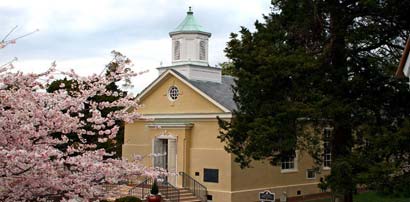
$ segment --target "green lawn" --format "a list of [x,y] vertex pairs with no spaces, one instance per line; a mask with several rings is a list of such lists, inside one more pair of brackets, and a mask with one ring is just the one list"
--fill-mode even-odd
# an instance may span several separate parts
[[[372,192],[368,192],[366,193],[362,193],[354,196],[354,197],[353,201],[356,202],[410,202],[410,198],[397,198],[393,197],[385,196]],[[322,199],[318,200],[311,200],[307,202],[330,202],[330,199]]]

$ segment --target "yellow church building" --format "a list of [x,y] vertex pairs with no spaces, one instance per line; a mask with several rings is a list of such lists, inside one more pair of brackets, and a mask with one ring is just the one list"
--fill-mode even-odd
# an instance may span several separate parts
[[220,68],[212,67],[208,65],[208,44],[211,33],[204,31],[194,18],[193,13],[190,8],[185,18],[175,30],[169,33],[172,41],[172,66],[158,68],[159,72],[159,77],[146,87],[137,97],[138,102],[143,106],[140,111],[146,119],[125,125],[124,145],[122,153],[125,158],[129,158],[135,154],[148,156],[150,154],[163,154],[144,159],[148,166],[160,167],[179,175],[171,175],[167,177],[167,181],[174,186],[181,188],[187,187],[187,180],[191,182],[189,187],[195,198],[179,198],[180,201],[244,202],[260,201],[262,193],[274,194],[277,200],[285,194],[290,197],[321,193],[317,186],[321,177],[328,171],[331,161],[331,154],[326,154],[323,171],[320,175],[310,168],[314,167],[312,159],[307,155],[298,154],[295,159],[284,162],[280,166],[274,167],[268,163],[254,162],[252,168],[242,169],[234,161],[234,156],[224,151],[224,144],[218,139],[219,129],[217,117],[228,120],[232,119],[232,112],[237,108],[233,99],[232,85],[234,85],[234,77],[222,75]]

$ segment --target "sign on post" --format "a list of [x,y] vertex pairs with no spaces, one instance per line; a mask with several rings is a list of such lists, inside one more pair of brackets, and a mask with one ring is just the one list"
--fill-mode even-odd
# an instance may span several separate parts
[[259,198],[260,202],[274,202],[275,200],[275,193],[269,192],[271,191],[265,190],[267,191],[261,192],[259,194]]

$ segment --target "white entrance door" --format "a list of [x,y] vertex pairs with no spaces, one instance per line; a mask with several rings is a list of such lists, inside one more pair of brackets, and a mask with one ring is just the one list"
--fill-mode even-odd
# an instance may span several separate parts
[[169,183],[175,186],[177,177],[176,176],[176,159],[177,153],[176,149],[177,147],[176,143],[176,139],[166,139],[156,138],[154,141],[154,167],[158,167],[163,169],[169,172],[170,174],[166,179]]
[[158,167],[167,170],[167,142],[168,144],[167,139],[155,139],[154,142],[154,167]]
[[168,177],[168,182],[175,186],[176,186],[177,173],[176,164],[177,150],[176,139],[168,139],[168,153],[167,160],[168,162],[167,169],[170,174]]

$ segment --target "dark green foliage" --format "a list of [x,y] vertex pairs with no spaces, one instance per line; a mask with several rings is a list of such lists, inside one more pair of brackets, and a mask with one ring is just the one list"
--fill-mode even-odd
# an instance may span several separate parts
[[[117,158],[121,157],[121,148],[123,143],[124,133],[124,123],[121,121],[116,121],[114,126],[108,126],[104,129],[111,129],[115,126],[120,126],[120,127],[115,139],[109,139],[105,142],[98,142],[98,138],[103,137],[100,135],[84,135],[83,138],[89,143],[93,143],[97,145],[97,149],[104,148],[107,152],[115,154],[109,157]],[[48,86],[47,91],[52,92],[59,90],[63,90],[67,91],[70,95],[75,96],[76,92],[78,92],[77,81],[73,80],[68,80],[65,78],[63,79],[54,81]],[[121,98],[126,96],[126,92],[122,91],[114,81],[105,87],[114,94],[110,96],[106,95],[103,96],[97,95],[91,98],[92,101],[99,102],[113,102]],[[105,74],[110,74],[115,72],[119,64],[129,64],[131,61],[120,53],[112,50],[113,60],[106,66],[106,70]],[[66,150],[68,146],[75,144],[80,141],[77,134],[67,134],[67,136],[71,142],[62,145],[58,145],[58,148],[64,151]],[[87,123],[87,119],[91,116],[90,111],[90,107],[88,104],[84,103],[85,106],[83,112],[84,116],[81,120]],[[111,112],[123,109],[119,107],[113,107],[100,110],[103,117],[105,117]],[[84,126],[84,129],[94,131],[89,123]],[[62,134],[51,134],[55,137],[58,137]],[[115,92],[118,95],[114,95]]]
[[[406,202],[410,201],[410,198],[389,196],[374,192],[367,192],[363,193],[360,193],[356,195],[355,196],[353,202]],[[309,200],[309,202],[331,202],[331,199],[318,199],[316,200]]]
[[116,202],[142,202],[142,200],[136,197],[132,196],[124,196],[126,197],[119,198],[114,201]]
[[231,62],[222,62],[224,63],[220,63],[219,66],[221,67],[222,71],[222,75],[226,75],[235,76],[234,74],[233,65]]
[[159,191],[158,185],[157,184],[157,180],[155,179],[153,183],[151,188],[150,193],[154,195],[158,195]]
[[323,192],[327,192],[328,190],[328,186],[329,186],[327,182],[322,178],[320,178],[320,183],[318,184],[318,188]]
[[320,163],[322,158],[320,151],[305,147],[301,140],[310,141],[310,146],[320,142],[311,131],[304,130],[303,126],[307,124],[315,128],[314,132],[320,133],[323,126],[333,126],[333,132],[330,140],[332,155],[332,167],[331,174],[326,180],[332,190],[345,196],[352,195],[357,184],[363,184],[376,189],[383,189],[407,182],[409,178],[410,152],[410,96],[409,87],[406,81],[394,78],[393,71],[398,63],[405,40],[410,35],[410,20],[407,16],[410,11],[410,0],[401,1],[355,0],[348,1],[274,0],[272,4],[272,13],[264,17],[264,22],[255,22],[256,31],[252,33],[243,27],[238,34],[233,33],[226,49],[227,56],[232,62],[232,74],[237,77],[234,93],[238,107],[231,122],[220,120],[221,133],[220,138],[226,145],[226,150],[234,154],[242,167],[248,166],[252,160],[266,159],[275,165],[284,159],[294,156],[295,150],[306,150]]

